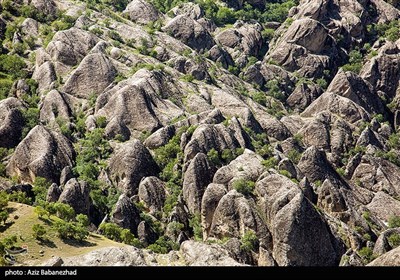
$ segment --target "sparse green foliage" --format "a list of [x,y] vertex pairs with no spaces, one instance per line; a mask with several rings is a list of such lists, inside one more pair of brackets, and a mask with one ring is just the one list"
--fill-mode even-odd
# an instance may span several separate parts
[[349,71],[353,72],[357,74],[360,72],[362,65],[363,57],[360,51],[358,50],[352,50],[349,54],[349,63],[343,66],[342,69],[345,71]]
[[393,248],[397,248],[396,247],[400,246],[400,234],[398,233],[392,233],[388,238],[389,245]]
[[179,244],[176,243],[171,240],[167,237],[165,236],[161,236],[155,243],[148,246],[147,249],[148,249],[156,253],[163,254],[167,254],[169,251],[174,250],[179,250]]
[[400,216],[391,216],[390,218],[389,216],[388,224],[389,228],[395,228],[400,227]]
[[241,241],[241,249],[248,252],[256,250],[259,244],[259,242],[258,238],[256,234],[253,230],[247,230],[242,237],[240,241]]
[[373,250],[371,248],[367,247],[364,247],[358,251],[358,253],[365,263],[368,263],[372,261],[375,257],[373,254]]
[[195,240],[200,241],[204,240],[203,239],[203,235],[201,223],[201,219],[200,214],[195,214],[189,221],[189,226],[192,228],[194,235]]
[[248,195],[253,194],[254,188],[255,188],[255,184],[253,181],[249,181],[241,178],[241,179],[236,180],[232,185],[235,190],[243,194],[244,195]]
[[45,201],[46,199],[47,191],[48,189],[51,185],[51,183],[45,178],[37,176],[34,181],[32,190],[35,196],[35,203],[39,203],[41,201]]
[[44,226],[40,224],[35,224],[32,226],[33,234],[34,238],[38,240],[44,239],[42,238],[45,236],[46,232],[46,230]]

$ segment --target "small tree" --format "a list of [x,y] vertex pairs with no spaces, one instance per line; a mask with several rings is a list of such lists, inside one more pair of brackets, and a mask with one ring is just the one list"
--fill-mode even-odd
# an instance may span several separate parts
[[88,227],[90,223],[89,219],[86,215],[82,214],[78,214],[76,217],[77,222],[84,227]]
[[34,224],[32,227],[33,233],[33,237],[34,235],[35,239],[39,240],[43,239],[44,235],[46,234],[46,230],[43,225],[39,224]]
[[57,216],[62,219],[66,221],[70,221],[71,220],[75,217],[75,213],[74,209],[70,206],[66,204],[62,203],[55,203],[55,205],[54,205],[57,212]]

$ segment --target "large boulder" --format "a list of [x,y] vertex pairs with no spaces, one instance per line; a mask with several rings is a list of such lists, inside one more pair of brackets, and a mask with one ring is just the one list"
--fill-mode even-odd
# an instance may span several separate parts
[[388,252],[377,258],[373,261],[368,264],[367,266],[400,266],[400,247],[398,247]]
[[332,242],[334,238],[329,229],[324,219],[304,195],[300,188],[289,179],[280,175],[269,175],[256,184],[256,190],[260,197],[260,204],[262,211],[265,211],[266,219],[272,234],[273,257],[279,266],[329,266],[338,265],[340,259]]
[[221,239],[225,237],[235,237],[239,238],[245,234],[248,230],[252,230],[255,232],[261,243],[266,244],[270,244],[271,240],[271,236],[268,229],[261,218],[254,204],[240,193],[235,190],[231,190],[221,198],[215,210],[209,234],[210,237],[215,237]]
[[[146,131],[152,132],[166,124],[173,119],[183,114],[183,110],[169,100],[170,97],[178,97],[181,93],[175,83],[164,73],[160,71],[150,71],[142,69],[134,74],[130,79],[123,81],[108,91],[98,97],[96,105],[96,112],[95,116],[105,116],[107,119],[107,125],[105,131],[107,137],[112,138],[117,134],[121,134],[127,139],[134,133]],[[144,118],[147,122],[142,122]]]
[[91,94],[95,94],[99,95],[109,84],[113,82],[117,72],[115,68],[111,62],[104,54],[98,53],[90,54],[84,58],[77,69],[72,73],[70,77],[66,82],[63,88],[64,92],[65,92],[74,96],[87,99]]
[[66,266],[145,266],[146,262],[143,253],[140,249],[132,246],[126,246],[122,247],[107,247],[95,250],[83,255],[65,258],[63,265]]
[[240,266],[242,265],[229,256],[229,252],[225,249],[219,245],[215,244],[209,245],[199,242],[190,240],[182,243],[180,251],[184,259],[186,264],[190,266]]
[[58,200],[59,202],[63,203],[68,204],[74,209],[76,214],[82,214],[89,215],[90,203],[90,199],[89,195],[90,189],[86,182],[82,181],[78,181],[77,179],[73,178],[68,181],[64,187],[62,192]]
[[7,166],[7,173],[11,176],[17,176],[22,181],[29,182],[33,182],[37,176],[43,177],[53,182],[58,183],[61,172],[64,167],[73,165],[75,154],[73,147],[69,140],[61,134],[52,131],[42,126],[38,125],[31,130],[26,137],[17,147]]
[[227,188],[223,185],[217,184],[213,184],[208,185],[206,189],[202,198],[201,207],[201,216],[203,233],[203,237],[206,239],[208,238],[209,232],[212,222],[214,214],[219,202],[223,196],[227,193]]
[[130,20],[141,24],[148,24],[149,22],[153,22],[159,19],[160,18],[160,14],[159,13],[152,4],[146,1],[142,0],[133,0],[128,4],[126,8],[123,12],[124,15],[127,15]]
[[122,191],[129,196],[137,194],[139,185],[142,178],[149,176],[157,175],[159,171],[159,168],[153,159],[150,153],[139,140],[135,140],[123,144],[117,152],[111,157],[109,166],[111,173],[111,179],[116,186]]
[[186,44],[190,47],[196,50],[200,51],[204,51],[210,49],[215,43],[212,36],[210,34],[200,23],[186,15],[178,15],[169,22],[164,28],[162,29],[173,37],[181,41]]
[[166,197],[165,183],[156,177],[152,176],[151,177],[147,177],[142,180],[139,185],[138,195],[140,200],[145,204],[151,214],[155,214],[157,212],[161,212],[163,208]]
[[123,194],[119,198],[115,206],[115,208],[111,215],[111,221],[123,228],[129,229],[133,234],[137,235],[137,231],[140,220],[140,213],[138,209],[135,205],[127,196]]
[[11,97],[0,101],[0,147],[10,148],[16,146],[19,142],[21,137],[21,133],[24,125],[24,120],[21,112],[24,108],[23,104],[19,100],[15,98]]
[[182,193],[183,191],[183,198],[185,201],[191,214],[199,213],[201,208],[201,201],[205,190],[207,186],[212,180],[213,172],[212,168],[207,159],[206,155],[202,153],[198,153],[191,161],[184,175]]
[[96,36],[89,32],[74,27],[64,31],[60,31],[55,34],[52,40],[48,45],[46,49],[49,54],[54,62],[57,74],[65,74],[69,71],[71,67],[76,66],[89,52],[96,44],[99,40]]
[[252,151],[248,149],[245,149],[244,153],[232,161],[227,165],[220,168],[215,174],[213,178],[213,183],[220,184],[224,184],[230,187],[235,180],[240,178],[252,181],[256,181],[261,174],[265,171],[265,167],[262,164],[263,158]]

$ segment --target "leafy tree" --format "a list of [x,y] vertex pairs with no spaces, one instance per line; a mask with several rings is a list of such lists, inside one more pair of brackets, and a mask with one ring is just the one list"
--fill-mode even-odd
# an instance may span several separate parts
[[57,212],[56,215],[60,218],[66,221],[68,221],[72,220],[75,216],[75,212],[73,208],[69,205],[62,203],[58,202],[54,204],[54,206]]
[[90,223],[89,218],[88,219],[87,215],[82,214],[78,214],[76,217],[77,222],[84,227],[88,227]]
[[16,55],[8,54],[4,54],[0,55],[0,71],[4,72],[10,75],[13,79],[22,78],[26,77],[27,73],[25,69],[26,65],[23,59]]

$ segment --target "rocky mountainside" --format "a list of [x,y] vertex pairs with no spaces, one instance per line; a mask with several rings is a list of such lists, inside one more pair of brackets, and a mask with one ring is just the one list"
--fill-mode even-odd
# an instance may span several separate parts
[[90,229],[114,237],[104,229],[113,224],[128,230],[136,237],[135,247],[100,249],[82,257],[62,260],[67,265],[169,265],[350,266],[399,264],[397,257],[400,243],[400,58],[400,2],[393,0],[220,0],[167,1],[163,0],[1,0],[0,35],[2,45],[0,59],[0,188],[8,192],[22,190],[37,205],[45,206],[54,201],[69,204],[76,212],[89,216]]

